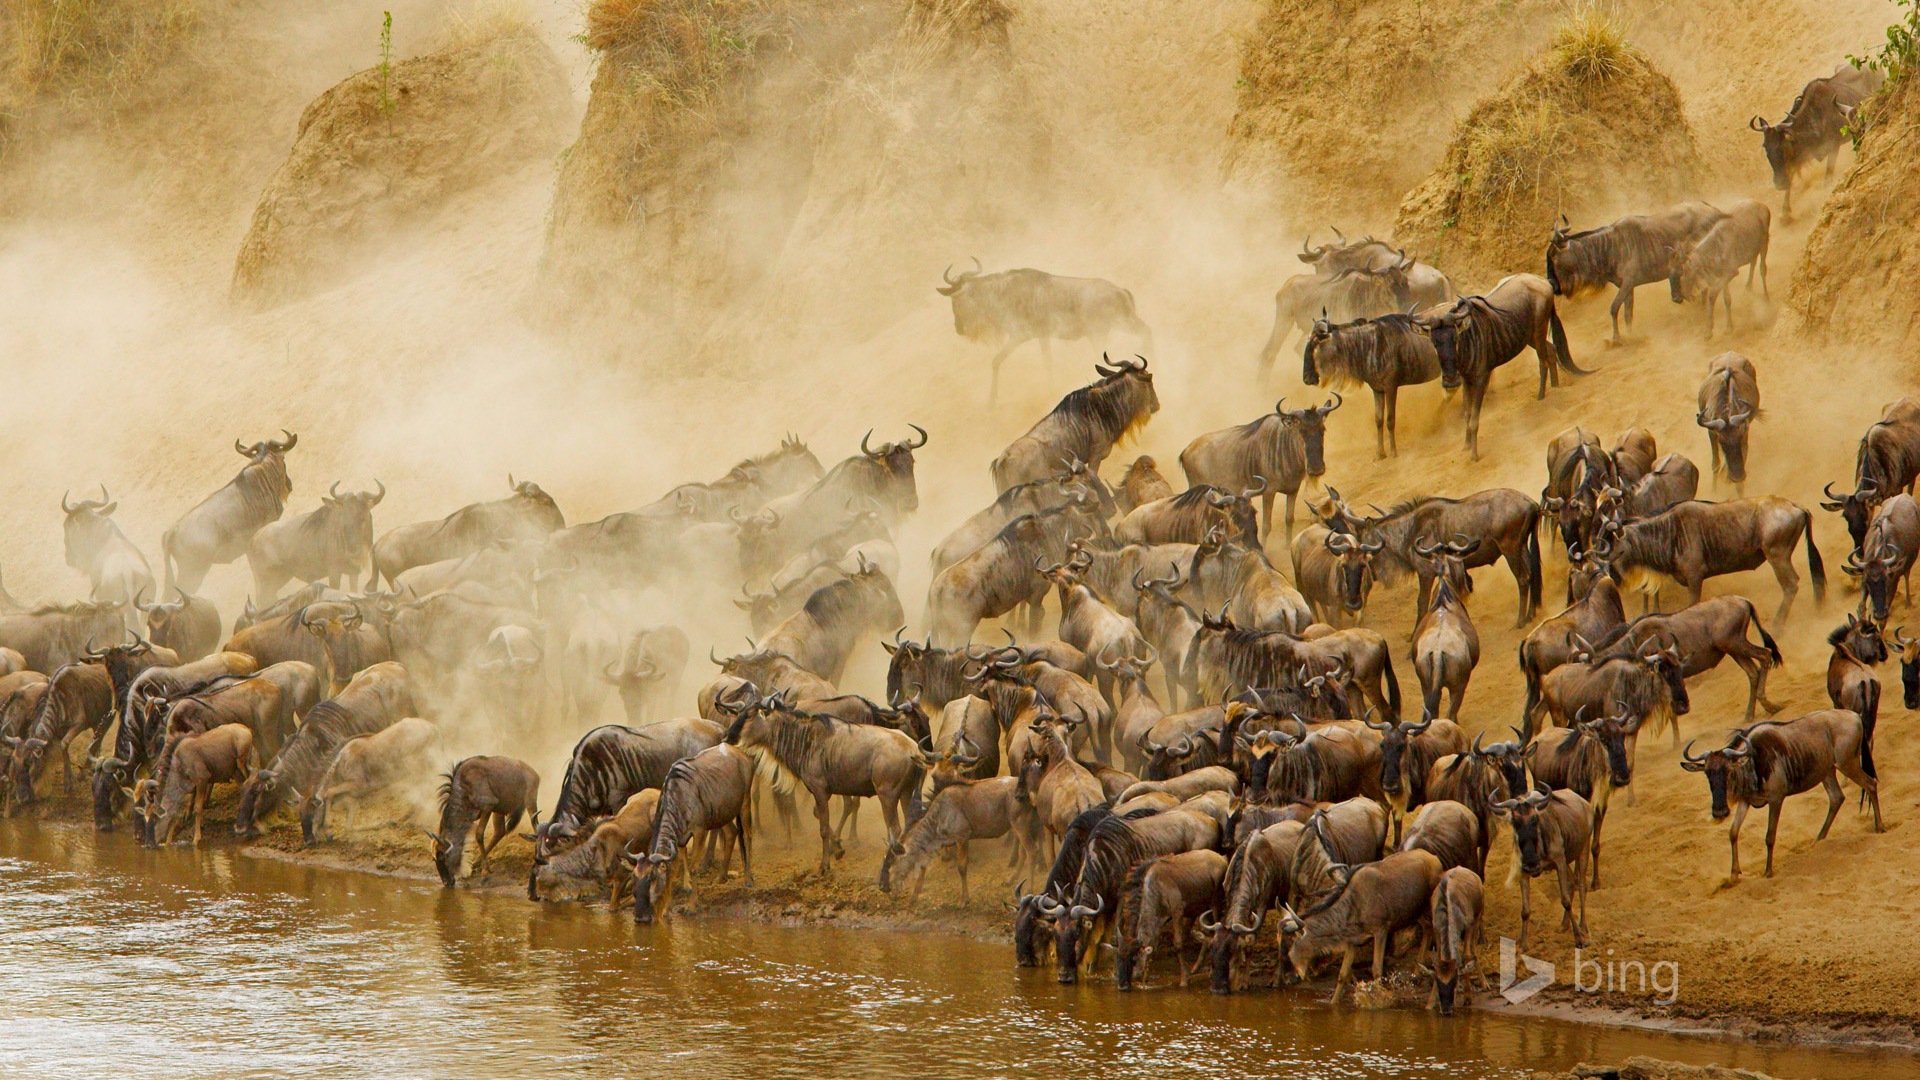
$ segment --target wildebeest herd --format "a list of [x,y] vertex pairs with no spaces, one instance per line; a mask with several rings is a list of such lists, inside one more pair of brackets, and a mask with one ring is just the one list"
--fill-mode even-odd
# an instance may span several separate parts
[[[1339,953],[1338,999],[1365,944],[1378,978],[1405,929],[1443,1012],[1477,964],[1489,854],[1507,831],[1527,947],[1531,880],[1551,870],[1571,940],[1582,944],[1612,795],[1633,783],[1639,734],[1666,728],[1681,766],[1705,775],[1714,819],[1731,818],[1732,876],[1747,809],[1768,807],[1767,875],[1784,799],[1824,787],[1830,828],[1851,782],[1881,828],[1873,738],[1882,707],[1878,666],[1899,660],[1906,708],[1920,708],[1920,642],[1887,623],[1920,549],[1920,399],[1901,398],[1861,437],[1852,488],[1821,505],[1844,519],[1862,599],[1830,637],[1829,707],[1784,721],[1765,689],[1806,563],[1817,601],[1826,583],[1811,510],[1776,496],[1745,497],[1753,424],[1763,418],[1757,366],[1735,352],[1711,359],[1693,409],[1726,501],[1698,500],[1701,470],[1636,427],[1612,444],[1577,426],[1549,443],[1540,497],[1503,488],[1369,505],[1324,485],[1327,427],[1353,385],[1374,391],[1377,456],[1397,455],[1397,391],[1431,381],[1464,393],[1466,446],[1477,461],[1481,407],[1493,370],[1532,348],[1540,397],[1578,367],[1558,305],[1607,283],[1631,328],[1634,287],[1667,278],[1675,301],[1724,305],[1739,267],[1765,275],[1769,211],[1746,200],[1723,210],[1699,202],[1543,237],[1546,268],[1464,296],[1441,271],[1373,238],[1303,246],[1308,272],[1281,287],[1261,373],[1297,333],[1314,398],[1193,439],[1178,456],[1181,491],[1152,457],[1109,461],[1161,408],[1145,356],[1108,361],[988,464],[996,496],[931,549],[924,609],[910,617],[898,594],[900,525],[921,506],[914,464],[929,431],[859,449],[828,469],[798,437],[631,511],[571,525],[540,485],[509,476],[506,496],[377,534],[372,519],[387,491],[328,492],[314,511],[286,516],[295,434],[234,446],[247,464],[163,533],[161,578],[113,520],[114,499],[64,500],[66,562],[89,579],[89,599],[27,610],[0,591],[0,727],[10,814],[75,784],[72,748],[85,735],[94,825],[158,845],[202,836],[216,785],[238,785],[232,832],[251,837],[282,814],[314,845],[351,826],[361,802],[439,775],[439,822],[427,833],[439,878],[453,888],[528,819],[533,900],[605,890],[644,923],[665,915],[715,858],[752,885],[755,840],[794,835],[803,789],[817,824],[821,876],[856,842],[859,800],[877,800],[886,830],[878,886],[911,904],[943,858],[967,898],[970,843],[1005,838],[1011,849],[1015,957],[1075,982],[1111,947],[1116,985],[1135,985],[1171,947],[1182,982],[1206,962],[1214,991],[1237,991],[1266,962],[1276,985]],[[1022,342],[1152,337],[1127,291],[1100,280],[975,271],[944,276],[958,334],[997,345],[993,371]],[[1500,562],[1515,582],[1524,696],[1508,723],[1461,724],[1481,651],[1473,571]],[[1759,124],[1780,185],[1832,149],[1828,131],[1861,96],[1847,70],[1811,85],[1780,125]],[[1730,658],[1749,680],[1745,724],[1723,745],[1681,744],[1689,683]],[[486,753],[450,760],[479,731],[507,746],[554,731],[578,736],[550,803],[526,762]],[[751,626],[746,652],[706,654],[718,671],[689,698],[681,690],[697,631],[665,614],[708,610]],[[254,592],[229,627],[199,590],[210,569],[247,557]],[[1770,621],[1741,596],[1701,597],[1705,579],[1765,566],[1783,594]],[[1364,625],[1376,586],[1413,585],[1414,630],[1398,641]],[[886,653],[885,691],[870,698],[840,685],[877,643]],[[1539,620],[1548,585],[1544,552],[1565,555],[1564,610]],[[1686,591],[1684,607],[1659,610],[1661,583]],[[625,723],[599,723],[615,699]]]

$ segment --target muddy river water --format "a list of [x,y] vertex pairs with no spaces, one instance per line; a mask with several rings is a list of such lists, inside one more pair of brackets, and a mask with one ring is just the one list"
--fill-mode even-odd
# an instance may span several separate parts
[[573,904],[537,907],[509,896],[444,891],[430,884],[247,858],[229,851],[139,851],[126,836],[95,837],[89,829],[0,822],[0,1076],[65,1077],[761,1077],[906,1078],[999,1076],[1397,1078],[1500,1076],[1638,1054],[1751,1067],[1787,1077],[1861,1078],[1913,1075],[1914,1059],[1868,1052],[1776,1047],[1477,1013],[1443,1021],[1415,1010],[1332,1011],[1297,993],[1233,996],[1158,988],[1124,995],[1105,985],[1060,988],[1046,972],[1015,972],[1008,946],[899,932],[777,928],[721,918],[636,928],[629,917]]

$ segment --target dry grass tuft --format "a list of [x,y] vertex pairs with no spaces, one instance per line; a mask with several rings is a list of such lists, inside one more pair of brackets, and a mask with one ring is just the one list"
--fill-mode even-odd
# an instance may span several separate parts
[[1636,58],[1634,47],[1627,42],[1625,22],[1613,8],[1596,3],[1582,2],[1573,7],[1565,20],[1556,27],[1551,46],[1555,60],[1568,77],[1579,82],[1608,83],[1626,74]]
[[479,0],[464,10],[450,7],[447,12],[447,46],[456,49],[475,48],[487,45],[504,38],[537,32],[528,0]]
[[0,9],[0,110],[13,120],[37,101],[57,99],[93,110],[110,111],[133,100],[157,68],[192,37],[201,22],[200,0],[8,0]]
[[583,41],[628,74],[626,92],[668,108],[706,110],[715,102],[734,71],[752,57],[763,40],[786,27],[775,0],[593,0],[588,9]]

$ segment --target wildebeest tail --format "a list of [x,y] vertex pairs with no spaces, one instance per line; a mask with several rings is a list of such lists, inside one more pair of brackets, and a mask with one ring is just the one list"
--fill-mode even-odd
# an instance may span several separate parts
[[1387,686],[1389,706],[1393,715],[1387,719],[1398,720],[1402,715],[1402,695],[1390,654],[1384,656],[1384,676]]
[[[1443,654],[1436,652],[1431,657],[1429,664],[1430,670],[1423,674],[1423,717],[1438,717],[1441,693],[1446,681],[1446,659]],[[1399,719],[1396,707],[1396,715],[1393,719]]]
[[[1873,757],[1873,741],[1881,692],[1878,679],[1870,679],[1864,683],[1866,696],[1862,710],[1862,731],[1860,745],[1861,768],[1866,775],[1877,780],[1877,770]],[[1863,789],[1861,799],[1863,805],[1867,793]]]
[[1759,635],[1763,646],[1768,652],[1771,663],[1775,666],[1781,666],[1784,662],[1783,657],[1775,640],[1768,632],[1762,623],[1752,602],[1748,600],[1749,620]]
[[1575,365],[1570,354],[1568,337],[1557,311],[1557,305],[1549,305],[1549,330],[1557,361],[1561,368],[1578,376],[1591,373],[1588,369],[1583,369]]
[[1824,565],[1815,542],[1813,527],[1813,519],[1810,511],[1803,510],[1804,537],[1807,556],[1816,602],[1823,601],[1826,583]]

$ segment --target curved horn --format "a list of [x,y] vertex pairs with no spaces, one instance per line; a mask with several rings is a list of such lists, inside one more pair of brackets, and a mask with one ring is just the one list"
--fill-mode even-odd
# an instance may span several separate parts
[[1330,391],[1330,397],[1329,402],[1318,408],[1317,410],[1323,417],[1340,407],[1343,402],[1343,397],[1336,391]]
[[869,447],[869,440],[873,430],[869,428],[869,431],[863,435],[860,445],[861,452],[866,456],[871,457],[876,455]]
[[71,514],[81,507],[78,505],[69,502],[70,490],[63,492],[61,503],[63,512]]
[[928,440],[928,434],[925,429],[911,422],[907,425],[918,434],[918,441],[907,440],[900,444],[902,448],[909,450],[916,450],[925,446]]

